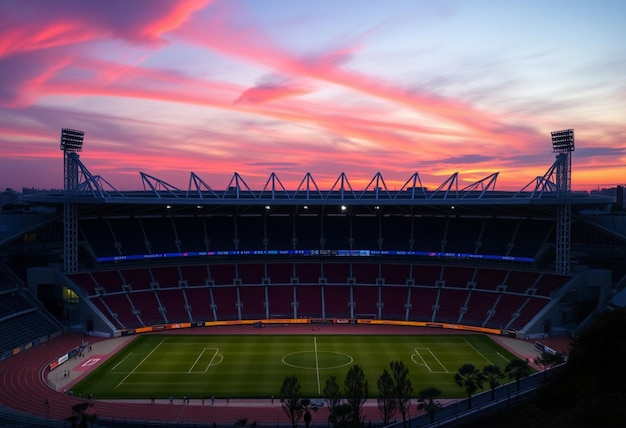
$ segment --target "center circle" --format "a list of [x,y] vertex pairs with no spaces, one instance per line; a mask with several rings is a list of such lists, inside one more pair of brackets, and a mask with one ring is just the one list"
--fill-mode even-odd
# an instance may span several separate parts
[[295,368],[316,370],[341,368],[349,365],[353,362],[353,358],[346,354],[330,351],[301,351],[299,352],[291,353],[284,356],[281,360],[284,364]]

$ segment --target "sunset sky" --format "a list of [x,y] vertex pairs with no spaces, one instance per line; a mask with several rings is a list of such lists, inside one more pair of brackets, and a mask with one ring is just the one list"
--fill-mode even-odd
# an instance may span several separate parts
[[343,171],[355,190],[363,188],[380,171],[390,191],[401,186],[417,171],[426,187],[436,188],[455,171],[467,185],[498,171],[498,190],[517,190],[545,172],[554,162],[549,132],[569,128],[575,129],[572,189],[589,190],[626,183],[626,0],[529,0],[525,1],[477,0],[347,0],[335,1],[313,0],[105,0],[1,0],[0,5],[0,191],[10,187],[59,188],[63,186],[63,157],[58,145],[62,127],[84,130],[86,143],[80,157],[89,170],[121,190],[142,189],[140,170],[185,190],[192,170],[214,189],[223,189],[235,171],[253,188],[261,189],[273,171],[288,189],[295,189],[308,171],[320,187],[329,189]]

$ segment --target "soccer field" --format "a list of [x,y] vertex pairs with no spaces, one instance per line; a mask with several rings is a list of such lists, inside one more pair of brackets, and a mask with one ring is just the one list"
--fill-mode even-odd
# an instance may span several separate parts
[[333,374],[341,385],[350,365],[357,364],[362,367],[369,383],[370,396],[377,395],[376,382],[391,360],[402,360],[408,368],[416,396],[421,389],[433,386],[439,388],[447,398],[464,397],[466,393],[454,383],[454,375],[463,364],[470,363],[480,369],[491,363],[503,369],[514,356],[485,335],[311,335],[146,335],[138,337],[72,388],[75,394],[92,395],[97,398],[161,398],[187,396],[191,398],[210,397],[262,397],[277,396],[285,376],[296,375],[301,384],[303,397],[323,397],[322,391],[327,378]]

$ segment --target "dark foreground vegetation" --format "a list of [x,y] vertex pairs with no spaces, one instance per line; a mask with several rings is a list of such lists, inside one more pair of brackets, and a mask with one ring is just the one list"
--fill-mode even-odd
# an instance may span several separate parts
[[567,364],[558,369],[556,373],[548,378],[532,402],[486,421],[481,421],[480,426],[521,428],[585,427],[626,427],[626,308],[601,313],[594,322],[573,339],[572,347]]

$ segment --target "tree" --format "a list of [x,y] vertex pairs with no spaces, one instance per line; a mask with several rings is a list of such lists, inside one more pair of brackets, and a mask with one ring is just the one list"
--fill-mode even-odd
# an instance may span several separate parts
[[303,419],[305,423],[306,428],[309,428],[312,420],[312,416],[310,411],[313,410],[314,412],[318,410],[317,406],[312,405],[311,400],[306,398],[300,400],[300,403],[303,408],[304,413],[303,415]]
[[473,394],[479,389],[483,388],[484,375],[474,365],[469,363],[462,366],[455,375],[455,381],[458,386],[464,388],[468,396],[468,407],[471,408],[471,399]]
[[327,403],[329,408],[339,405],[341,401],[341,392],[340,387],[335,376],[331,375],[330,377],[326,379],[325,385],[323,389],[323,393],[326,398]]
[[296,428],[298,423],[302,417],[305,409],[302,405],[300,398],[301,398],[301,386],[298,379],[295,375],[285,377],[280,390],[280,399],[281,405],[288,417],[292,425],[292,428]]
[[495,398],[495,390],[500,384],[500,380],[506,376],[499,367],[492,364],[489,364],[483,368],[482,372],[485,379],[489,385],[491,389],[491,400],[493,401]]
[[363,370],[359,365],[353,365],[348,371],[344,381],[344,390],[347,403],[351,406],[353,423],[355,427],[359,427],[363,421],[361,414],[363,405],[367,400],[369,391],[369,386]]
[[406,428],[407,424],[407,417],[411,401],[411,396],[413,392],[413,386],[409,376],[409,371],[404,362],[399,360],[390,362],[391,375],[394,383],[394,389],[397,407],[401,414],[403,419],[403,426]]
[[341,390],[336,378],[336,377],[331,375],[330,377],[326,379],[325,385],[323,389],[323,393],[327,403],[330,413],[329,417],[329,421],[335,426],[337,426],[337,418],[335,413],[338,412],[338,408],[341,404]]
[[379,393],[377,401],[380,414],[383,421],[383,425],[388,425],[397,409],[397,403],[395,397],[394,381],[387,369],[384,369],[382,374],[377,381],[377,385]]
[[543,367],[544,379],[546,378],[547,374],[547,370],[564,362],[565,362],[565,357],[563,354],[556,352],[550,352],[545,350],[540,353],[540,355],[534,359],[534,363]]
[[347,403],[341,403],[334,407],[329,416],[329,422],[336,428],[350,428],[354,426],[352,407]]
[[519,393],[520,387],[520,383],[521,379],[530,375],[531,371],[528,361],[521,359],[514,359],[509,362],[505,368],[505,371],[508,375],[509,379],[516,379],[516,388]]
[[580,331],[572,340],[566,364],[556,370],[539,389],[534,405],[535,424],[526,426],[540,427],[555,426],[582,427],[626,427],[626,373],[624,369],[626,358],[626,308],[618,308],[598,314],[592,323]]
[[91,414],[87,412],[92,406],[92,402],[82,402],[72,405],[72,416],[68,420],[70,421],[72,428],[87,428],[90,423],[98,421],[95,413]]
[[442,407],[440,403],[434,399],[438,398],[442,393],[442,391],[434,387],[429,387],[419,392],[418,401],[418,409],[425,410],[428,414],[430,418],[430,424],[434,423],[434,417],[436,412]]

